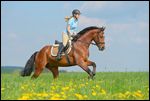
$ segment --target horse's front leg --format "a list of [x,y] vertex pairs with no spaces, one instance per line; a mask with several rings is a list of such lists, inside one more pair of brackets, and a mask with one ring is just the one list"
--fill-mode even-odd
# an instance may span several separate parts
[[90,78],[94,79],[93,78],[93,74],[92,72],[88,67],[87,61],[86,63],[84,60],[80,60],[77,64],[85,71],[89,74]]
[[88,66],[92,66],[93,68],[93,76],[95,76],[96,72],[96,66],[95,62],[88,60],[87,63]]

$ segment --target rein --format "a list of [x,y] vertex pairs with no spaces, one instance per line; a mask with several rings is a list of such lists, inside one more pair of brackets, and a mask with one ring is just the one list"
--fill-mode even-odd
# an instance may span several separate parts
[[101,44],[105,44],[105,42],[92,43],[85,42],[81,40],[76,40],[86,44],[96,45]]
[[[105,42],[94,42],[96,43],[90,42],[92,43],[86,42],[78,39],[75,41],[79,41],[85,44],[90,45],[90,44],[93,45],[105,44]],[[100,41],[100,38],[104,38],[104,36],[99,36],[101,37],[97,36]],[[101,32],[99,31],[96,33],[99,34]]]
[[[94,43],[90,42],[92,43],[85,42],[81,40],[76,40],[81,42],[89,45],[89,44],[96,45],[101,44],[105,44],[105,42],[99,42],[97,43],[98,42]],[[103,36],[104,37],[100,37],[101,38],[105,37]],[[99,37],[97,38],[99,39]]]

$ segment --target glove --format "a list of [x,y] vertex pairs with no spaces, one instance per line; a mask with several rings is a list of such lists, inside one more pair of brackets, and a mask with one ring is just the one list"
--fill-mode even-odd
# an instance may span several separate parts
[[72,33],[68,33],[69,39],[70,40],[74,39],[73,38],[73,34]]
[[73,38],[72,35],[69,39],[70,40],[74,39]]
[[73,35],[76,36],[78,34],[75,32],[73,32]]
[[74,32],[71,34],[71,38],[72,36],[73,38],[76,36],[76,32]]

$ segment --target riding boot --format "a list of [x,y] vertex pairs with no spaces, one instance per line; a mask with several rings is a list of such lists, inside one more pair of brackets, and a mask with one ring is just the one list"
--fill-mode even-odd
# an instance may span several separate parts
[[61,60],[61,53],[63,52],[64,46],[63,44],[60,44],[60,46],[56,59],[57,61]]

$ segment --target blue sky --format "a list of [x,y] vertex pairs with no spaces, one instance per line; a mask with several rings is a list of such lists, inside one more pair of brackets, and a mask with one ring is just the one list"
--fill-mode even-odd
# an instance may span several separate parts
[[[24,66],[31,54],[40,49],[44,46],[49,44],[53,44],[55,39],[61,40],[61,31],[65,30],[66,24],[64,20],[64,16],[70,16],[73,9],[77,9],[81,10],[82,14],[80,17],[78,31],[79,31],[88,26],[106,26],[105,34],[106,48],[103,52],[99,52],[96,46],[90,46],[90,55],[89,59],[95,61],[97,65],[97,71],[148,71],[149,69],[149,2],[147,1],[94,1],[42,1],[33,2],[21,1],[2,1],[1,4],[1,66],[9,65],[16,66]],[[83,70],[79,67],[74,66],[77,68],[72,67],[68,68],[61,68],[67,70],[81,71]]]

